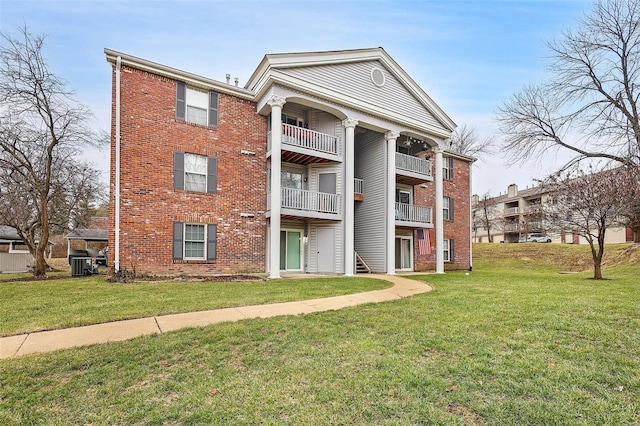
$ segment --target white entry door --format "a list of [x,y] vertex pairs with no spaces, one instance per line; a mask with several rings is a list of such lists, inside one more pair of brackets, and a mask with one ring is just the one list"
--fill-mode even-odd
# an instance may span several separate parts
[[316,246],[317,250],[317,272],[335,272],[335,233],[333,228],[317,228],[317,241]]

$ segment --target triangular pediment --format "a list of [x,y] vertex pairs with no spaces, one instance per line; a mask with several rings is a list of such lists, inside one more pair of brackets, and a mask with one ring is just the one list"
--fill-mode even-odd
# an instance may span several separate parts
[[407,74],[381,48],[352,51],[345,51],[293,54],[267,55],[250,80],[247,88],[258,93],[270,84],[279,84],[308,93],[368,114],[414,127],[435,130],[443,134],[453,131],[455,124]]

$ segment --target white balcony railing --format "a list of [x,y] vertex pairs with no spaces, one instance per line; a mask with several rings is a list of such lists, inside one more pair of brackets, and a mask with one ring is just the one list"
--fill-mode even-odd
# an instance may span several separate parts
[[519,212],[519,207],[510,207],[504,209],[504,214],[507,215],[514,214],[518,214]]
[[363,195],[363,180],[358,178],[354,178],[354,193],[358,195]]
[[396,207],[396,215],[395,219],[399,221],[410,222],[415,222],[428,224],[432,224],[432,207],[427,207],[414,205],[396,202],[395,209]]
[[[314,151],[335,155],[340,155],[341,150],[338,137],[304,128],[286,124],[282,124],[282,143],[286,145],[296,146]],[[268,149],[271,149],[271,132],[268,133]]]
[[504,224],[503,226],[503,230],[506,232],[515,232],[519,231],[520,227],[521,226],[517,223],[511,223],[507,224]]
[[396,156],[395,165],[397,169],[403,170],[424,175],[428,176],[432,176],[431,167],[431,161],[424,159],[401,153],[396,152]]
[[339,213],[339,195],[291,188],[281,188],[281,207],[283,208],[306,211],[337,214]]

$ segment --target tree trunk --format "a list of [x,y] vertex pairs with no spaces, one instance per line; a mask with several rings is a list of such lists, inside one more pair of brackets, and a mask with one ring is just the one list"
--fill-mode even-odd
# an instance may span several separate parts
[[604,255],[606,227],[602,223],[598,231],[597,241],[598,246],[597,253],[593,244],[593,240],[590,241],[592,252],[593,259],[594,263],[594,280],[603,280],[602,271],[602,260]]
[[594,259],[594,275],[593,279],[596,280],[601,280],[603,279],[602,272],[602,264],[601,259]]
[[49,220],[48,216],[46,196],[40,196],[41,207],[42,211],[40,221],[41,219],[41,233],[39,241],[36,248],[34,267],[34,276],[39,278],[46,277],[47,265],[44,255],[48,244],[49,236]]
[[633,235],[633,242],[636,243],[640,243],[640,225],[638,226],[632,227]]

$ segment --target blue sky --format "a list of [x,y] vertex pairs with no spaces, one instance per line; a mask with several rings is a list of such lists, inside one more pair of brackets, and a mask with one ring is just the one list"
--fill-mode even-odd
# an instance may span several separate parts
[[[591,9],[592,3],[586,0],[558,1],[547,0],[529,1],[512,0],[492,1],[455,0],[443,1],[297,1],[293,2],[259,1],[22,1],[0,0],[0,29],[15,34],[17,27],[26,24],[32,33],[46,35],[45,55],[53,72],[67,80],[77,99],[91,108],[95,115],[95,126],[106,131],[110,128],[111,72],[103,51],[106,47],[222,81],[227,73],[245,83],[266,53],[351,49],[382,46],[457,124],[473,126],[482,135],[497,135],[495,113],[500,103],[526,84],[540,81],[545,75],[547,50],[545,43],[578,23],[578,19]],[[505,191],[508,184],[517,183],[522,189],[553,168],[555,157],[508,168],[499,153],[474,166],[474,192],[481,194],[490,191],[494,195]],[[108,172],[107,149],[102,152],[87,151],[86,155],[103,173],[106,182]]]

